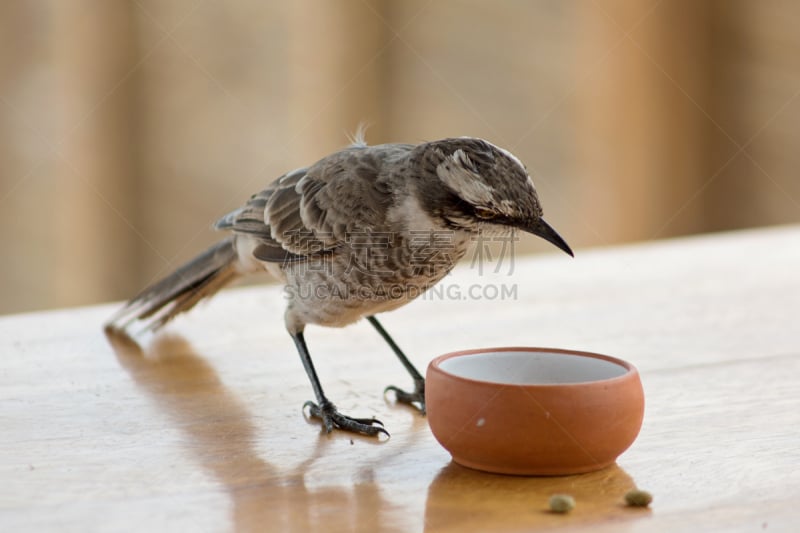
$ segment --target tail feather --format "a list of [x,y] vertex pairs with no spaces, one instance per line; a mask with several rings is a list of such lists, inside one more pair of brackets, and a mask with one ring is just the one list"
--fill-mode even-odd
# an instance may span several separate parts
[[212,295],[240,275],[237,265],[238,258],[233,238],[229,237],[216,244],[198,256],[186,263],[164,278],[147,287],[131,300],[109,320],[106,327],[115,330],[124,330],[135,321],[145,322],[143,330],[157,330],[177,315],[194,307],[199,301]]

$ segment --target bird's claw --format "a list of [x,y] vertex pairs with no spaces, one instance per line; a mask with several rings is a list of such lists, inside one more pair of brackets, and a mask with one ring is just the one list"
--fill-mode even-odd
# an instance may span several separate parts
[[391,391],[395,393],[396,402],[406,404],[419,411],[422,415],[426,415],[425,390],[425,384],[424,380],[415,380],[415,387],[413,392],[408,392],[393,385],[387,386],[384,390],[384,394]]
[[390,438],[389,432],[383,427],[383,423],[379,420],[374,418],[354,418],[341,414],[331,402],[324,402],[318,405],[312,401],[306,401],[303,406],[303,411],[308,407],[310,417],[320,419],[323,423],[326,433],[330,433],[335,429],[339,429],[369,436],[376,436],[381,433]]

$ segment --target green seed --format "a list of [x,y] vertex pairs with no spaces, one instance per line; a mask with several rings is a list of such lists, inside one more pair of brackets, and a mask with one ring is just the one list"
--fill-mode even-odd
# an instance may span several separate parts
[[652,494],[646,491],[638,489],[632,489],[625,494],[625,500],[627,505],[637,507],[647,507],[652,502],[653,498]]
[[567,513],[573,510],[575,506],[575,501],[572,496],[565,494],[555,494],[550,497],[549,504],[551,511],[557,513]]

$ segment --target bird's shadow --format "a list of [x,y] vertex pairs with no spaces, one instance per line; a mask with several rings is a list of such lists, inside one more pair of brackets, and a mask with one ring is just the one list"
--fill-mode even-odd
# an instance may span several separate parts
[[[122,368],[126,370],[136,384],[169,418],[173,426],[180,429],[186,438],[185,451],[224,487],[232,502],[232,524],[236,530],[248,531],[259,530],[304,531],[320,527],[354,529],[354,517],[358,518],[357,529],[376,530],[380,527],[381,511],[391,507],[381,497],[376,485],[368,481],[373,477],[370,465],[364,466],[355,478],[363,480],[350,490],[340,487],[325,487],[309,490],[305,483],[305,472],[316,461],[323,460],[330,439],[318,437],[312,453],[296,467],[287,472],[261,457],[256,448],[258,437],[251,415],[236,395],[227,389],[211,365],[199,355],[188,341],[179,335],[158,335],[144,350],[136,340],[123,332],[107,329],[105,333]],[[340,508],[344,501],[355,513],[320,513],[314,511],[329,506]]]

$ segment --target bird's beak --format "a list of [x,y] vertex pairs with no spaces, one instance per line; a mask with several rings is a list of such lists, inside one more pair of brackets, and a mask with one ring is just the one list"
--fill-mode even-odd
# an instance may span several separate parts
[[574,257],[572,250],[566,242],[545,220],[540,218],[531,226],[520,228],[525,231],[538,236],[551,243],[569,255]]

